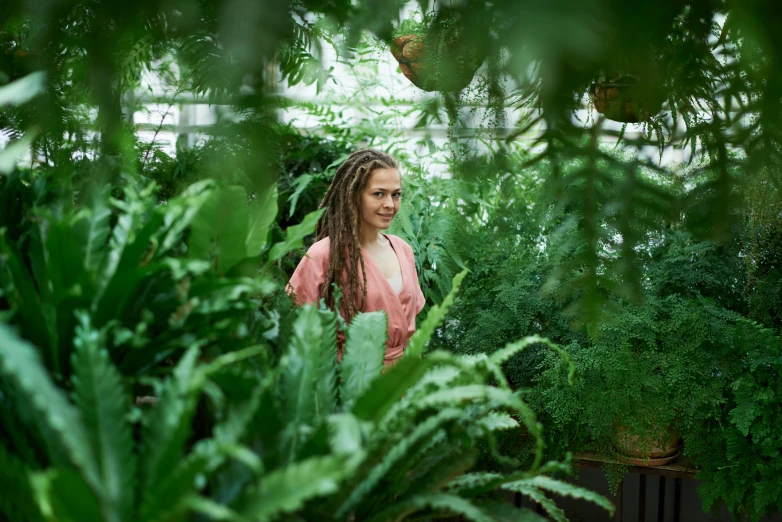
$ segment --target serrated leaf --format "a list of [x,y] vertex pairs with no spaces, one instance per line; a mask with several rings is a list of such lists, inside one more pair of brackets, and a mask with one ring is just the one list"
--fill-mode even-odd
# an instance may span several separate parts
[[238,512],[247,518],[261,522],[271,520],[280,514],[294,512],[310,499],[330,494],[337,491],[342,480],[354,470],[345,465],[344,459],[332,456],[316,457],[292,464],[262,476],[255,487],[249,490],[239,504]]
[[417,512],[424,510],[431,510],[437,513],[450,513],[458,515],[472,522],[495,522],[493,518],[484,512],[467,499],[455,495],[444,493],[435,493],[426,495],[417,495],[407,500],[396,503],[386,510],[382,511],[370,519],[370,522],[378,522],[388,520],[402,520]]
[[415,426],[412,431],[383,455],[381,460],[353,490],[337,511],[337,517],[342,518],[355,509],[366,499],[396,465],[413,450],[436,436],[445,424],[457,421],[466,414],[456,408],[446,408]]
[[353,318],[347,332],[345,348],[340,367],[342,382],[340,390],[343,403],[349,407],[370,385],[373,380],[382,373],[386,346],[387,330],[387,319],[384,311],[378,311],[369,313],[360,313]]
[[325,331],[317,308],[309,303],[303,307],[293,325],[293,334],[284,360],[281,378],[282,382],[282,412],[288,424],[286,439],[283,443],[288,462],[294,462],[298,449],[300,426],[312,425],[316,414],[316,398],[313,392],[320,376],[320,341]]
[[75,351],[73,363],[74,398],[83,416],[89,444],[94,453],[100,477],[100,489],[96,492],[103,512],[108,520],[115,521],[129,520],[133,511],[134,501],[136,460],[133,449],[134,444],[130,427],[125,418],[130,401],[125,392],[120,376],[102,345],[99,332],[92,330],[86,313],[80,313],[74,341]]
[[111,210],[108,204],[108,186],[104,189],[95,189],[91,195],[87,207],[79,212],[72,227],[73,233],[76,239],[83,257],[83,265],[90,271],[94,271],[101,265],[107,250],[107,245],[111,230],[110,226]]
[[440,305],[434,305],[429,311],[425,319],[412,337],[404,354],[404,357],[419,357],[424,351],[429,341],[437,328],[441,324],[452,304],[464,278],[468,273],[467,268],[454,277],[452,285],[452,289]]
[[479,423],[491,431],[511,429],[520,427],[518,421],[506,413],[498,412],[490,412],[487,416],[480,420]]
[[[151,409],[143,430],[140,466],[142,471],[142,491],[156,491],[166,480],[169,473],[182,459],[185,443],[190,433],[191,422],[196,406],[198,389],[193,389],[192,384],[198,350],[193,348],[185,353],[174,372],[165,383],[155,408]],[[141,504],[142,513],[152,512],[152,500],[145,497]]]
[[65,394],[54,385],[39,359],[35,348],[17,337],[6,325],[0,324],[0,371],[20,387],[20,394],[41,416],[41,420],[52,429],[44,434],[49,437],[49,445],[64,448],[70,460],[76,467],[93,490],[99,491],[101,487],[99,470],[89,440],[82,416],[79,412],[66,398]]
[[505,489],[511,490],[515,491],[517,486],[528,486],[553,493],[562,496],[566,496],[591,502],[601,507],[613,515],[615,505],[606,498],[593,491],[562,481],[541,475],[529,479],[525,479],[508,483],[502,486]]

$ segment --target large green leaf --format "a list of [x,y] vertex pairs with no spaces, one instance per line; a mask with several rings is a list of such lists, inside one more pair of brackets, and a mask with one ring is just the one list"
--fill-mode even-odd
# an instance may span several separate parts
[[[186,442],[191,430],[191,422],[197,402],[197,391],[192,386],[196,372],[195,366],[198,350],[192,347],[181,359],[174,372],[165,382],[156,406],[150,411],[143,430],[140,466],[142,471],[141,478],[142,490],[157,491],[166,480],[168,475],[182,459]],[[151,497],[143,497],[140,508],[144,514],[154,511],[150,505],[152,501]]]
[[303,426],[312,425],[316,414],[316,400],[313,392],[320,375],[320,343],[324,333],[323,325],[317,308],[312,303],[303,307],[293,325],[293,334],[282,364],[282,397],[283,405],[282,412],[288,424],[283,442],[284,452],[288,462],[294,462],[298,450],[300,433]]
[[319,312],[322,327],[322,331],[317,348],[318,363],[314,391],[314,413],[313,424],[321,424],[333,412],[336,406],[336,387],[337,371],[336,367],[337,353],[337,314],[332,310],[322,308]]
[[[157,206],[153,208],[164,215],[164,226],[157,250],[158,255],[166,254],[175,246],[181,242],[184,233],[200,213],[203,206],[212,198],[215,187],[215,182],[209,179],[196,182],[189,186],[178,196],[169,200],[165,206]],[[223,212],[230,214],[236,210],[223,208]],[[239,207],[240,211],[245,207]]]
[[40,415],[43,422],[51,429],[44,432],[50,445],[63,448],[71,461],[80,471],[85,480],[94,491],[101,490],[101,475],[82,416],[79,412],[66,398],[65,394],[53,384],[47,372],[41,363],[34,347],[17,337],[6,325],[0,324],[0,370],[20,388],[20,396],[31,404]]
[[344,353],[340,366],[340,372],[342,381],[340,392],[343,403],[346,407],[350,407],[353,403],[369,386],[374,379],[382,373],[386,345],[387,331],[387,318],[383,311],[374,312],[358,314],[352,320],[348,329]]
[[193,219],[188,248],[190,258],[209,260],[218,273],[224,273],[246,257],[246,245],[248,221],[249,220],[247,196],[243,186],[230,186],[216,189],[207,200]]
[[10,105],[17,106],[26,103],[45,91],[46,83],[46,73],[43,71],[37,71],[1,87],[0,88],[0,108]]
[[278,193],[278,188],[276,182],[249,204],[249,222],[246,243],[246,253],[247,257],[255,257],[260,255],[268,240],[269,229],[271,225],[276,217],[278,209],[277,203]]
[[107,251],[107,245],[111,230],[110,224],[111,214],[111,209],[108,203],[109,191],[107,186],[103,189],[95,188],[90,194],[86,205],[77,215],[71,228],[82,255],[84,267],[91,272],[96,270],[102,263]]
[[136,463],[132,433],[126,418],[130,400],[126,395],[120,375],[110,360],[99,333],[91,328],[88,314],[79,313],[80,325],[76,328],[73,383],[74,387],[74,398],[83,416],[89,444],[94,453],[100,476],[100,490],[96,491],[106,522],[118,522],[131,519],[134,506]]
[[310,499],[334,493],[343,479],[354,471],[345,464],[344,459],[332,456],[312,458],[292,464],[262,476],[255,487],[248,490],[239,503],[237,509],[246,519],[263,522],[273,519],[283,513],[294,512]]
[[281,258],[286,254],[291,251],[302,246],[304,238],[314,232],[318,221],[326,209],[321,208],[306,215],[304,219],[300,224],[291,226],[286,229],[286,237],[284,241],[274,244],[269,253],[269,263],[273,262]]
[[98,288],[93,309],[95,326],[100,327],[110,320],[121,318],[131,296],[138,288],[139,283],[144,277],[144,269],[154,244],[159,242],[160,229],[164,224],[164,216],[159,212],[150,213],[149,203],[133,195],[131,201],[118,203],[120,213],[109,242],[109,251],[101,268]]

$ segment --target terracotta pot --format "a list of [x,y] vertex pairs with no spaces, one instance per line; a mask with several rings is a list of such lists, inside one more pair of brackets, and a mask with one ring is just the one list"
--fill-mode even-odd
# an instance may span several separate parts
[[610,120],[625,123],[636,123],[645,121],[661,111],[662,100],[638,99],[637,84],[633,78],[620,78],[615,82],[594,84],[590,89],[590,96],[596,110]]
[[616,440],[615,444],[617,452],[632,459],[638,459],[648,461],[659,461],[641,465],[652,467],[665,463],[660,461],[665,460],[669,457],[675,457],[678,451],[679,434],[673,427],[668,426],[643,435],[633,435],[631,429],[624,426],[618,425],[616,431]]
[[[436,60],[433,56],[428,38],[411,34],[394,38],[391,53],[398,62],[402,73],[415,85],[425,91],[458,91],[466,87],[471,81],[477,70],[485,60],[486,54],[478,50],[468,53],[461,53],[470,55],[451,60]],[[445,52],[454,51],[455,44],[446,44]]]

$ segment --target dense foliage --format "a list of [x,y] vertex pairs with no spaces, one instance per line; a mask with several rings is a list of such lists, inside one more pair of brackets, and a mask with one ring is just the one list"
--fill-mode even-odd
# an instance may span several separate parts
[[[544,475],[565,470],[565,452],[589,448],[612,452],[617,425],[643,432],[653,424],[672,425],[684,439],[684,452],[702,469],[704,507],[723,501],[732,513],[755,519],[782,506],[780,417],[782,308],[780,158],[782,131],[780,8],[775,1],[611,0],[417,2],[418,14],[402,21],[403,2],[199,0],[10,0],[0,11],[0,130],[10,140],[0,155],[0,461],[0,514],[33,520],[290,519],[404,520],[457,513],[471,520],[503,520],[520,513],[494,501],[497,490],[526,494],[558,521],[565,516],[542,492],[605,500]],[[422,99],[407,112],[423,132],[444,124],[447,143],[440,150],[426,134],[418,145],[447,156],[449,180],[432,180],[406,155],[405,203],[393,229],[413,246],[429,312],[403,363],[379,376],[381,316],[359,316],[348,329],[335,315],[318,307],[294,308],[283,285],[313,230],[320,196],[339,160],[362,142],[397,152],[391,136],[393,99],[354,128],[329,107],[300,104],[276,93],[277,80],[324,89],[333,79],[323,48],[332,45],[340,63],[366,62],[369,48],[389,50],[406,30],[441,48],[429,54],[438,76],[486,61],[470,85]],[[157,97],[138,90],[146,72],[165,78],[176,102],[181,93],[231,108],[209,131],[209,139],[171,155],[139,139],[130,114]],[[535,440],[524,464],[508,459],[494,431],[523,431]],[[299,107],[328,121],[306,136],[278,122],[279,111]],[[336,365],[332,332],[349,329],[345,360]],[[525,349],[527,335],[547,336],[563,350]],[[450,314],[454,275],[470,269]],[[547,427],[547,456],[533,409]]]

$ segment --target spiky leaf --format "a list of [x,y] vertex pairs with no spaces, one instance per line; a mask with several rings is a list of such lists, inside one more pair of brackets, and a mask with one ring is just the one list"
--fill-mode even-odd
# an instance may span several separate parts
[[381,374],[386,346],[387,330],[387,320],[384,311],[379,311],[368,313],[358,314],[352,320],[347,332],[345,349],[340,367],[342,380],[341,389],[341,397],[344,404],[350,406],[370,385],[373,380]]
[[424,495],[417,495],[405,501],[393,504],[390,508],[379,513],[370,519],[371,522],[379,522],[387,520],[402,520],[417,512],[424,511],[441,514],[448,513],[456,514],[472,522],[495,522],[493,518],[468,500],[459,496],[445,493],[435,493]]
[[50,445],[57,448],[63,448],[69,459],[80,471],[85,480],[94,491],[101,490],[101,475],[90,444],[90,439],[81,414],[67,399],[64,393],[55,386],[40,361],[35,348],[15,335],[7,325],[0,324],[0,371],[16,384],[20,390],[20,397],[27,401],[40,415],[42,421],[51,429],[44,432]]
[[83,416],[89,444],[94,453],[100,476],[100,489],[97,493],[106,521],[117,522],[130,519],[134,504],[135,478],[136,461],[133,449],[134,444],[130,427],[126,419],[126,415],[130,401],[126,395],[120,376],[110,360],[99,333],[91,328],[88,315],[82,312],[79,316],[80,325],[76,330],[73,380],[75,401]]
[[[183,357],[172,375],[165,383],[155,408],[151,409],[143,430],[143,443],[140,464],[142,471],[142,490],[154,492],[167,480],[167,476],[182,459],[185,443],[190,432],[190,423],[195,410],[198,389],[191,388],[198,349],[190,349]],[[141,505],[142,513],[152,512],[152,500],[145,497]]]
[[437,328],[443,321],[454,300],[462,282],[468,271],[465,269],[453,278],[452,289],[440,305],[434,305],[429,311],[426,318],[411,339],[405,352],[405,357],[419,357],[424,351],[426,346]]
[[343,459],[332,456],[312,458],[283,467],[261,477],[255,487],[249,489],[236,510],[246,518],[261,522],[271,520],[280,514],[294,512],[310,499],[334,493],[343,479],[352,472]]

